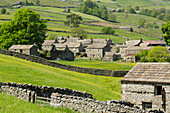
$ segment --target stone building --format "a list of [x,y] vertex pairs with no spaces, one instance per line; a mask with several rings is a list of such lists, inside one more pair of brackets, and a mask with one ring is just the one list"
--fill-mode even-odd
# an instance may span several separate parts
[[82,47],[82,43],[63,43],[65,44],[54,43],[56,49],[59,50],[64,50],[66,46],[67,45],[69,49],[70,50],[75,53],[85,52],[83,51],[85,51],[83,45]]
[[113,61],[115,61],[121,58],[119,53],[111,52],[105,52],[104,60]]
[[105,52],[109,52],[110,50],[110,46],[107,44],[92,44],[94,45],[89,45],[86,49],[86,53],[88,58],[93,59],[101,59],[105,56]]
[[59,49],[61,50],[56,50],[55,48],[55,50],[50,52],[51,56],[50,55],[51,59],[54,59],[52,60],[58,59],[63,60],[74,61],[74,53],[73,52],[69,50],[68,46],[66,45],[64,50]]
[[112,40],[110,39],[92,39],[92,44],[106,44],[111,45],[112,44]]
[[170,63],[139,63],[135,66],[127,73],[123,79],[121,79],[121,99],[124,101],[130,102],[133,104],[147,111],[153,110],[152,111],[156,110],[160,110],[164,112],[169,113],[170,111]]
[[37,47],[33,45],[12,45],[9,49],[10,51],[14,51],[20,53],[30,55],[34,55],[38,56],[38,54]]
[[42,45],[42,49],[45,50],[51,51],[52,47],[53,49],[54,43],[58,43],[57,39],[54,40],[45,40],[43,44]]

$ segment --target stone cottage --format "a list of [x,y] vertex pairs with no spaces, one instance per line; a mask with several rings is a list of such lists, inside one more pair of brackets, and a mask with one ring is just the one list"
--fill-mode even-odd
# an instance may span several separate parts
[[43,44],[42,45],[42,49],[45,50],[51,51],[51,49],[52,49],[54,45],[52,44],[57,43],[58,43],[57,39],[53,40],[45,40]]
[[105,52],[104,60],[113,61],[115,61],[121,58],[120,53],[110,52]]
[[110,50],[110,46],[107,44],[92,44],[94,45],[89,45],[86,49],[86,53],[88,58],[93,59],[101,59],[105,56],[105,52],[109,52]]
[[56,50],[50,52],[51,56],[51,59],[56,60],[54,59],[66,60],[70,61],[74,61],[74,53],[73,52],[69,50],[68,46],[66,45],[64,50],[58,50],[54,49]]
[[147,111],[153,110],[152,111],[156,110],[160,110],[164,112],[169,113],[170,111],[170,63],[139,63],[131,69],[125,76],[121,81],[121,99],[124,101],[130,102],[133,104]]
[[38,51],[36,46],[32,45],[12,45],[9,49],[9,51],[13,51],[24,54],[30,55],[34,55],[38,56]]

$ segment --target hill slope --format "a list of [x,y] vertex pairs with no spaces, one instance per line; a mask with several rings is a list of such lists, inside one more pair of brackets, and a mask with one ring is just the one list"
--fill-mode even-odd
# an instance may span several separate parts
[[75,90],[86,91],[89,93],[93,94],[94,98],[98,99],[99,100],[111,100],[120,99],[120,91],[121,93],[120,80],[121,78],[108,77],[98,76],[87,74],[78,73],[55,68],[27,61],[13,57],[5,55],[0,54],[0,81],[5,82],[10,82],[25,83],[29,84],[29,83],[37,85],[43,85],[59,87],[65,88],[63,87],[69,88]]

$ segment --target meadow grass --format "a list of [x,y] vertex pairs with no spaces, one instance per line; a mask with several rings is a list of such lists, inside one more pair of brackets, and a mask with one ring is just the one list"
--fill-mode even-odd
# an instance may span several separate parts
[[8,95],[0,93],[0,112],[3,113],[49,113],[47,112],[52,113],[77,113],[73,111],[66,108],[62,108],[60,107],[56,108],[48,106],[41,106],[37,104],[35,104],[25,101],[19,99],[13,96]]
[[111,100],[120,99],[121,88],[121,84],[120,81],[121,77],[111,77],[99,76],[88,74],[74,72],[51,67],[40,64],[27,61],[17,58],[5,55],[0,54],[0,81],[3,82],[9,82],[24,83],[38,85],[43,85],[56,87],[69,88],[75,90],[84,91],[82,92],[86,91],[89,93],[93,94],[93,97],[99,100]]
[[64,60],[54,61],[56,62],[68,65],[76,66],[80,67],[93,68],[102,69],[117,70],[130,70],[134,65],[135,67],[136,63],[127,63],[113,62],[109,61],[93,60],[89,60],[79,59],[75,59],[75,61],[62,61]]

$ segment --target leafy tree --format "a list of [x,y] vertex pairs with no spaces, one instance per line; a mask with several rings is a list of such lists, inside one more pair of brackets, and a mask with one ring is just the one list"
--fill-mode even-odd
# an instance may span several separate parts
[[130,7],[130,8],[127,9],[128,14],[129,13],[134,13],[132,14],[136,13],[134,9]]
[[96,4],[90,0],[85,0],[87,1],[83,2],[83,6],[86,6],[88,8],[92,8],[93,10],[94,7],[98,7],[97,4]]
[[109,10],[108,17],[108,21],[115,22],[116,20],[116,15],[115,15],[110,11]]
[[168,54],[168,51],[166,47],[156,46],[157,47],[153,47],[150,51],[146,50],[142,50],[137,54],[136,55],[140,60],[138,61],[143,62],[167,62],[165,61],[170,62],[170,54]]
[[113,27],[106,27],[102,28],[101,32],[105,34],[114,34],[116,32],[111,28]]
[[4,8],[1,9],[1,14],[5,14],[6,13],[6,9]]
[[84,5],[81,10],[81,12],[86,13],[88,11],[88,7],[85,5]]
[[38,4],[40,3],[40,0],[34,0],[35,3]]
[[169,21],[161,27],[162,33],[165,35],[163,37],[166,43],[166,44],[170,46],[170,21]]
[[137,54],[136,55],[138,61],[138,58],[140,62],[147,62],[147,56],[149,51],[145,49],[144,49],[140,50],[141,51]]
[[108,20],[108,14],[107,10],[103,10],[101,14],[101,18],[105,20]]
[[143,27],[145,26],[146,20],[142,18],[140,19],[139,20],[138,26],[139,25]]
[[136,6],[135,9],[137,11],[139,11],[139,6]]
[[163,62],[168,61],[168,59],[170,56],[168,53],[168,51],[166,47],[156,46],[158,47],[154,47],[148,52],[147,59],[148,57],[148,62]]
[[100,8],[95,7],[94,9],[93,7],[92,15],[99,17],[101,17],[101,13],[99,9]]
[[45,35],[47,28],[46,21],[44,20],[40,20],[40,15],[34,11],[30,9],[27,8],[27,9],[18,10],[15,14],[13,19],[10,21],[3,24],[0,28],[0,48],[7,49],[11,46],[17,44],[36,44],[40,50],[41,48],[41,46],[44,41],[46,37]]
[[73,27],[79,27],[80,22],[83,20],[81,16],[77,15],[74,13],[71,14],[66,16],[67,20],[67,21],[64,22],[65,25],[70,26],[70,23],[71,25],[72,23]]
[[70,32],[73,37],[78,37],[82,36],[83,39],[87,38],[87,32],[82,29],[83,28],[77,27],[79,28],[75,28],[70,31],[72,32]]

